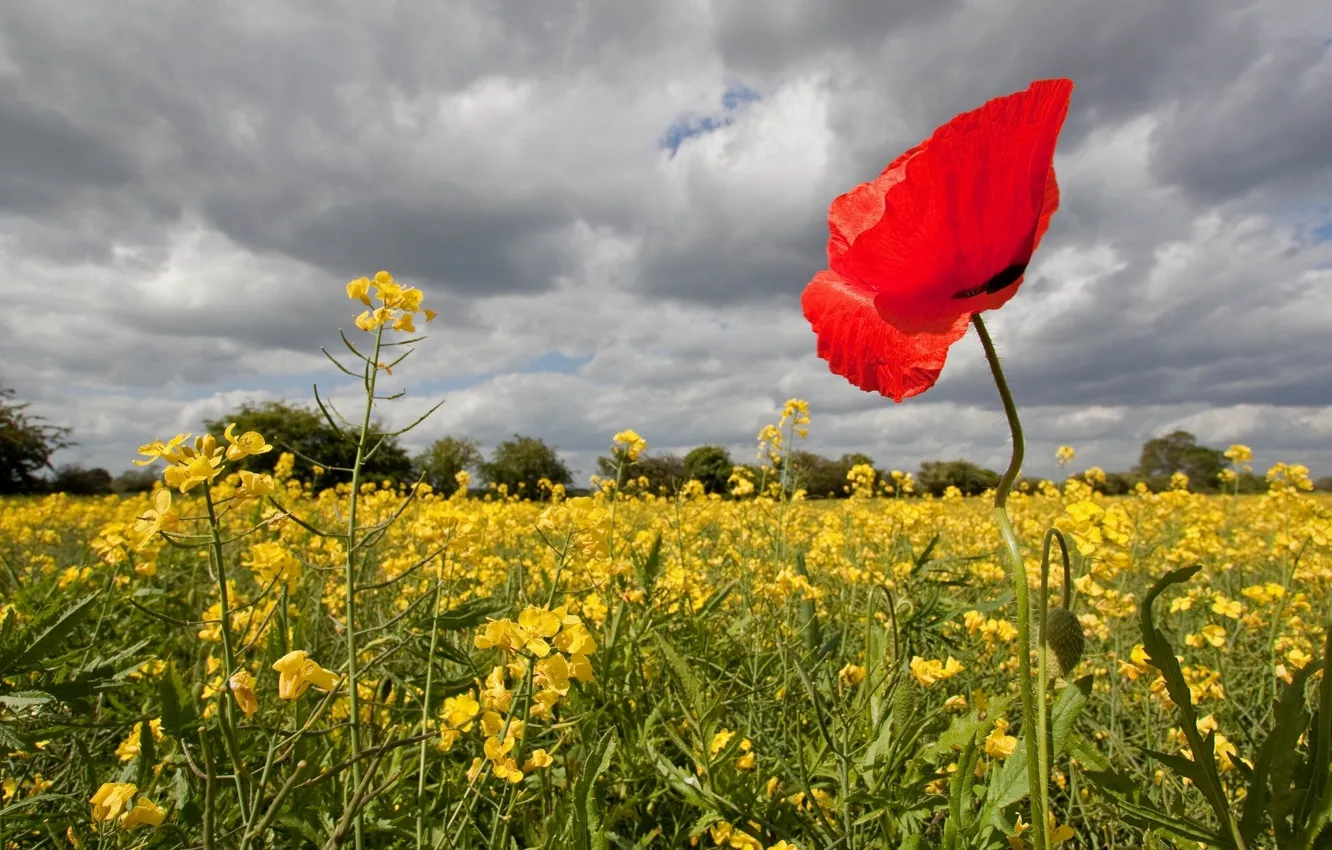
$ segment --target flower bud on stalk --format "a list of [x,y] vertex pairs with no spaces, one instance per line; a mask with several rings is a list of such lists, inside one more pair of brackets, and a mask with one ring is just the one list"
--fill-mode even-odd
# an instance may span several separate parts
[[1085,639],[1082,627],[1076,616],[1069,610],[1061,607],[1049,613],[1046,623],[1046,642],[1049,652],[1054,657],[1055,667],[1059,675],[1065,677],[1076,667],[1082,656],[1085,646]]

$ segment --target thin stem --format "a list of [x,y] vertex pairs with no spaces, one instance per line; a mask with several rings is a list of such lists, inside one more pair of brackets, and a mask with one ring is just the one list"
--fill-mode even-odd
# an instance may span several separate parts
[[218,718],[225,748],[233,763],[232,772],[238,795],[238,802],[245,825],[249,825],[245,806],[247,795],[243,777],[244,769],[242,759],[235,739],[233,701],[230,697],[230,683],[235,671],[236,664],[230,625],[229,595],[226,576],[223,542],[221,538],[218,518],[209,482],[204,481],[204,498],[208,516],[210,536],[210,552],[219,590],[220,618],[220,627],[224,651],[224,664],[225,678],[218,706]]
[[[350,485],[346,545],[346,556],[344,578],[345,588],[346,644],[348,661],[350,729],[353,787],[363,792],[362,773],[360,762],[360,728],[355,614],[356,610],[356,548],[357,514],[360,479],[369,434],[374,402],[374,393],[378,370],[378,357],[382,343],[383,329],[381,324],[376,332],[374,356],[367,361],[365,377],[366,402],[362,420]],[[354,816],[354,845],[357,850],[363,850],[363,815],[358,808]]]
[[[1037,768],[1039,776],[1046,780],[1050,775],[1051,762],[1050,741],[1046,732],[1048,725],[1047,693],[1049,685],[1047,636],[1048,614],[1048,577],[1049,573],[1048,542],[1050,536],[1047,531],[1047,543],[1042,557],[1037,646],[1038,674],[1036,693],[1038,714],[1037,727],[1040,733],[1037,752]],[[1041,806],[1046,812],[1050,812],[1049,781],[1042,781],[1039,790]]]
[[994,514],[1012,570],[1017,608],[1017,650],[1020,676],[1019,687],[1022,709],[1022,730],[1026,748],[1033,844],[1040,850],[1048,850],[1048,822],[1041,789],[1047,778],[1041,775],[1037,755],[1045,730],[1038,725],[1030,657],[1030,605],[1027,575],[1020,547],[1006,510],[1006,499],[1019,473],[1024,455],[1024,441],[1018,413],[993,344],[981,317],[977,312],[972,318],[997,387],[1011,431],[1013,447],[1009,466],[996,489]]
[[[433,666],[437,651],[439,602],[442,579],[437,577],[434,592],[432,611],[432,627],[429,654],[427,658],[425,689],[422,706],[421,735],[427,731],[429,721],[430,699],[433,675]],[[424,739],[420,744],[418,770],[417,799],[416,842],[417,850],[421,850],[423,846],[424,810],[422,804],[424,796],[427,749]]]

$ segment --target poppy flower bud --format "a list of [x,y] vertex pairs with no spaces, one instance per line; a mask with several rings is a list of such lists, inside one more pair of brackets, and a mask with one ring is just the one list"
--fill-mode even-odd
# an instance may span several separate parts
[[895,732],[900,732],[909,721],[915,710],[915,696],[912,689],[911,678],[904,675],[899,680],[893,694],[891,706],[891,721]]
[[1048,614],[1045,627],[1045,641],[1054,657],[1059,676],[1067,676],[1080,661],[1085,647],[1085,639],[1082,627],[1076,616],[1068,609],[1058,608]]

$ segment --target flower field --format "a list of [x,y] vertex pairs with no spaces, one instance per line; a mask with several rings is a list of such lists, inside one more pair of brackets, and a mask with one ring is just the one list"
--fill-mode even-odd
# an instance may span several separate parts
[[[0,534],[6,616],[0,652],[5,846],[334,846],[350,837],[359,811],[365,847],[1023,847],[1024,750],[1019,743],[1013,603],[989,499],[909,495],[910,476],[851,478],[851,499],[820,502],[738,474],[728,498],[691,486],[672,496],[603,487],[595,496],[534,503],[504,496],[412,494],[360,483],[354,576],[355,686],[348,662],[347,545],[334,533],[352,514],[350,486],[320,490],[284,475],[290,455],[272,477],[228,475],[223,464],[208,487],[125,499],[39,498],[7,502]],[[1008,504],[1028,562],[1040,564],[1042,529],[1054,525],[1073,543],[1071,604],[1087,640],[1080,660],[1062,676],[1052,660],[1049,690],[1055,732],[1051,840],[1081,847],[1198,846],[1152,824],[1144,810],[1214,828],[1203,791],[1177,771],[1190,749],[1164,679],[1147,660],[1138,609],[1153,581],[1175,569],[1201,564],[1201,571],[1156,602],[1156,621],[1178,654],[1199,730],[1210,732],[1223,794],[1240,811],[1280,700],[1319,666],[1332,576],[1332,501],[1311,492],[1303,467],[1275,466],[1266,496],[1202,496],[1180,489],[1108,498],[1077,481],[1014,493]],[[808,418],[798,403],[764,438],[768,452],[785,450]],[[1317,746],[1316,727],[1286,728],[1285,763]],[[1051,607],[1064,599],[1062,564],[1049,575]],[[237,437],[232,456],[265,443]],[[1315,705],[1313,685],[1293,701]],[[1254,846],[1275,840],[1272,822]]]
[[464,470],[452,495],[367,478],[368,463],[408,427],[390,432],[374,416],[390,396],[377,383],[410,355],[425,296],[383,272],[347,284],[361,335],[334,364],[364,388],[361,419],[350,422],[315,391],[318,408],[350,460],[338,466],[233,423],[142,445],[140,466],[163,465],[151,493],[127,498],[30,497],[6,501],[0,524],[0,748],[3,760],[0,847],[578,849],[712,846],[756,850],[1204,847],[1306,850],[1332,846],[1332,679],[1322,672],[1332,648],[1332,505],[1296,463],[1267,469],[1265,493],[1240,495],[1253,453],[1240,444],[1215,454],[1223,496],[1194,493],[1178,470],[1166,489],[1107,497],[1099,468],[1061,483],[1019,480],[1025,446],[1016,405],[982,315],[1011,300],[1060,201],[1051,159],[1074,85],[1055,78],[958,116],[830,208],[829,266],[806,287],[802,305],[830,371],[899,403],[934,386],[951,346],[975,328],[1006,415],[1014,452],[1008,469],[982,497],[917,495],[911,475],[849,460],[844,500],[808,500],[792,470],[812,413],[798,398],[758,434],[758,465],[654,491],[639,470],[648,441],[632,430],[613,437],[610,477],[576,498],[545,476],[536,488],[471,490]]

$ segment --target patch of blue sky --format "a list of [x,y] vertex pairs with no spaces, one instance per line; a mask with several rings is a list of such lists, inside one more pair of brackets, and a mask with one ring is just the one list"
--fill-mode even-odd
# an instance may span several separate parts
[[670,156],[674,157],[680,147],[687,139],[707,134],[732,124],[734,120],[731,114],[745,104],[759,100],[761,95],[744,84],[735,84],[728,87],[723,93],[721,100],[722,111],[716,114],[700,115],[689,114],[680,116],[668,127],[659,142],[661,149],[670,151]]
[[423,382],[413,386],[412,393],[417,394],[445,393],[468,389],[479,386],[504,374],[559,374],[574,375],[593,359],[592,355],[573,357],[554,350],[530,359],[515,369],[484,372]]
[[573,357],[557,351],[551,351],[530,360],[517,371],[529,373],[546,373],[575,374],[593,359],[592,355]]

